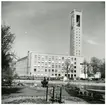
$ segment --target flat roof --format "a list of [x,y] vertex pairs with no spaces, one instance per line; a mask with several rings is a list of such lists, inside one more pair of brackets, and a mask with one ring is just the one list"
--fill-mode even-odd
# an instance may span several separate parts
[[16,62],[23,60],[27,58],[27,56],[24,57],[17,60],[19,61]]
[[73,56],[69,55],[65,54],[67,55],[62,54],[58,54],[48,53],[44,53],[33,51],[29,51],[29,53],[32,53],[44,55],[51,55],[52,57],[52,55],[56,56],[60,56],[73,57],[84,57],[82,56]]
[[82,10],[80,10],[74,9],[74,10],[70,12],[70,14],[76,11],[77,12],[82,12]]

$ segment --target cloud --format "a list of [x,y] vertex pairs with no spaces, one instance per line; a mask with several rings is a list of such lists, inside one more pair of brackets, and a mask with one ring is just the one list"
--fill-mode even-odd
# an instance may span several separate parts
[[97,45],[98,43],[92,40],[87,40],[87,43],[94,45]]
[[[90,36],[88,35],[90,34],[84,34],[83,36],[83,40],[84,42],[92,45],[96,45],[101,44],[97,42],[97,37],[93,36],[94,35]],[[95,40],[96,40],[96,41],[95,42]]]

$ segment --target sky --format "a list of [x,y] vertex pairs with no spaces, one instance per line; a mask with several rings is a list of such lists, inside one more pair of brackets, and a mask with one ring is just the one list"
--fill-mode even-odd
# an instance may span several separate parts
[[70,40],[70,12],[74,9],[81,10],[83,11],[82,16],[82,56],[89,60],[90,58],[95,56],[96,57],[101,59],[105,57],[105,3],[103,2],[78,2],[66,1],[68,2],[62,1],[34,1],[30,2],[26,1],[20,2],[22,1],[13,1],[15,2],[7,1],[3,1],[2,4],[2,23],[11,26],[11,32],[15,34],[16,37],[13,46],[12,50],[15,51],[16,55],[20,58],[26,56],[28,51],[34,51],[42,53],[62,54],[66,55],[69,54],[70,46],[69,48]]

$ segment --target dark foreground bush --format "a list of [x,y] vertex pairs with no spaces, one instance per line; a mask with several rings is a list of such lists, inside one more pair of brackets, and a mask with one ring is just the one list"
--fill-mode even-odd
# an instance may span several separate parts
[[14,93],[18,93],[18,91],[22,88],[17,87],[11,88],[13,87],[2,87],[2,95]]
[[49,104],[51,102],[47,102],[45,99],[37,98],[38,99],[34,98],[36,99],[30,98],[28,99],[18,99],[20,100],[16,99],[12,101],[11,100],[8,102],[2,103],[5,104],[20,104],[27,103],[25,104],[30,103],[32,103],[35,104],[33,103],[38,104]]

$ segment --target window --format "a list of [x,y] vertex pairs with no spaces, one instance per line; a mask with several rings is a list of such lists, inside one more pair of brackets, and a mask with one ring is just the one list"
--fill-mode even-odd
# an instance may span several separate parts
[[70,77],[70,74],[68,74],[68,77]]
[[57,74],[54,75],[57,76]]
[[67,74],[64,75],[67,76]]
[[71,78],[73,78],[73,74],[71,74]]
[[34,72],[36,72],[36,69],[34,69]]
[[76,62],[73,63],[76,64]]
[[76,70],[73,71],[76,73]]
[[57,72],[57,69],[55,69],[55,72]]
[[80,63],[80,65],[83,65],[83,63]]
[[74,74],[74,77],[76,77],[76,74]]
[[64,57],[62,57],[62,60],[64,60]]
[[62,66],[64,66],[64,63],[62,63]]
[[42,62],[42,65],[44,65],[44,62]]
[[80,15],[76,15],[76,23],[79,28],[80,26]]
[[45,69],[45,72],[47,72],[47,69]]
[[51,58],[49,58],[49,61],[51,61]]
[[73,70],[70,71],[73,73]]
[[54,68],[54,65],[52,65],[52,68]]
[[40,57],[38,57],[38,60],[40,60]]
[[73,67],[76,68],[76,66]]
[[49,71],[50,73],[50,68]]
[[42,60],[44,60],[44,56],[42,56]]
[[61,76],[59,73],[58,76]]
[[73,59],[76,60],[76,58]]
[[54,74],[51,75],[54,76]]
[[54,72],[54,69],[52,69],[52,72]]

